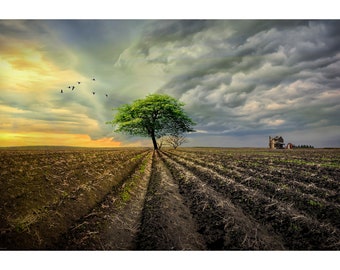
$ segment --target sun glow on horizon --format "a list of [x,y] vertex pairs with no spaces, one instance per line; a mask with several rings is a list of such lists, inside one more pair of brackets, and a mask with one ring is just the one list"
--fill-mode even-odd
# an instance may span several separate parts
[[[122,143],[109,137],[105,137],[98,139],[93,139],[87,134],[82,133],[76,134],[73,129],[77,129],[77,126],[82,126],[86,129],[99,130],[98,123],[93,119],[76,109],[72,110],[72,108],[51,106],[51,102],[55,100],[54,95],[60,91],[59,87],[69,81],[78,80],[83,81],[84,77],[75,71],[70,67],[66,69],[56,64],[52,58],[48,58],[39,45],[33,42],[21,42],[11,39],[3,40],[0,38],[3,42],[1,50],[0,64],[2,79],[0,82],[0,89],[5,89],[4,98],[18,101],[15,103],[8,103],[0,101],[0,147],[23,146],[68,146],[91,147],[121,147]],[[20,107],[18,103],[27,104],[39,104],[39,106],[24,106]],[[40,107],[42,103],[46,107]]]
[[25,146],[66,146],[89,147],[123,147],[122,143],[113,139],[115,138],[109,138],[91,139],[89,135],[85,134],[60,134],[37,132],[6,132],[0,131],[0,147]]

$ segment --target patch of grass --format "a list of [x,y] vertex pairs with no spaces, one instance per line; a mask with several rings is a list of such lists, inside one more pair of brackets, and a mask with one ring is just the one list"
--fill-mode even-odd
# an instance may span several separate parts
[[141,173],[144,173],[146,168],[147,162],[147,160],[145,160],[142,164],[139,170]]
[[120,196],[123,202],[127,202],[128,201],[131,199],[131,196],[128,189],[124,189]]
[[19,217],[13,220],[12,219],[12,224],[15,229],[15,231],[20,232],[29,232],[31,226],[39,221],[47,211],[46,209],[33,209],[32,212],[22,217]]
[[143,157],[143,154],[138,154],[132,158],[130,159],[133,161],[137,160]]
[[280,189],[284,190],[288,190],[289,188],[287,184],[282,184],[278,187],[280,187]]
[[291,223],[289,229],[294,232],[299,232],[301,230],[300,226],[299,226],[296,224]]
[[[136,185],[137,181],[138,183],[139,174],[135,174],[132,178],[131,181],[124,186],[121,193],[120,192],[120,197],[123,202],[126,202],[130,200],[131,198],[131,189],[133,189]],[[141,164],[138,170],[139,173],[143,173],[145,172],[148,160],[149,159],[144,159]],[[138,159],[143,157],[144,156],[140,154],[133,158],[138,158]]]
[[310,199],[308,202],[309,205],[317,207],[322,207],[323,205],[321,203]]

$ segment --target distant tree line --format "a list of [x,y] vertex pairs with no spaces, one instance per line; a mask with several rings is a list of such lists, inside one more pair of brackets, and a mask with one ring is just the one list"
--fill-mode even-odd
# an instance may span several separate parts
[[293,148],[314,148],[314,146],[310,145],[293,145]]

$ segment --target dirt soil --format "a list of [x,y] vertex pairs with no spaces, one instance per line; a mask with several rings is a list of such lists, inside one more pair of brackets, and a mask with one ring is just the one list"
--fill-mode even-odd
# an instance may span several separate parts
[[89,214],[94,207],[101,203],[111,191],[116,193],[138,166],[147,153],[145,149],[109,150],[84,149],[78,150],[69,149],[65,150],[36,150],[32,151],[24,150],[7,151],[2,150],[0,157],[0,181],[1,185],[0,194],[0,249],[8,250],[38,250],[53,249],[55,245],[60,239],[61,235],[67,232],[76,221]]
[[63,240],[56,245],[54,249],[69,250],[191,250],[206,250],[204,239],[198,232],[197,226],[179,191],[178,186],[161,159],[158,152],[153,152],[153,157],[147,156],[142,166],[129,178],[118,192],[112,192],[90,213],[73,225],[67,234],[63,235]]
[[184,201],[184,199],[180,193],[178,185],[168,169],[160,158],[160,154],[155,152],[150,183],[144,206],[141,230],[138,236],[138,242],[137,249],[146,250],[202,250],[206,249],[203,237],[198,232],[198,227],[196,223]]
[[131,250],[136,249],[136,235],[139,229],[143,206],[150,178],[152,162],[152,152],[144,158],[142,163],[133,174],[129,177],[118,191],[113,191],[106,196],[103,201],[88,214],[73,225],[67,233],[62,236],[62,240],[53,248],[64,250]]
[[0,248],[10,250],[198,250],[340,250],[340,207],[339,200],[340,152],[334,150],[326,151],[282,151],[207,149],[186,149],[157,151],[147,150],[108,151],[48,152],[5,152],[0,158],[0,179],[3,188],[0,199]]

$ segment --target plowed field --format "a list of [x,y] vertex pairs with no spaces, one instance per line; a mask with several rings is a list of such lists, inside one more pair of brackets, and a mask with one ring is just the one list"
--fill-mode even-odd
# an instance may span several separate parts
[[255,149],[184,148],[174,150],[132,149],[111,150],[85,149],[71,150],[0,150],[0,249],[17,250],[301,250],[340,250],[340,190],[339,186],[340,166],[340,149],[279,150]]

